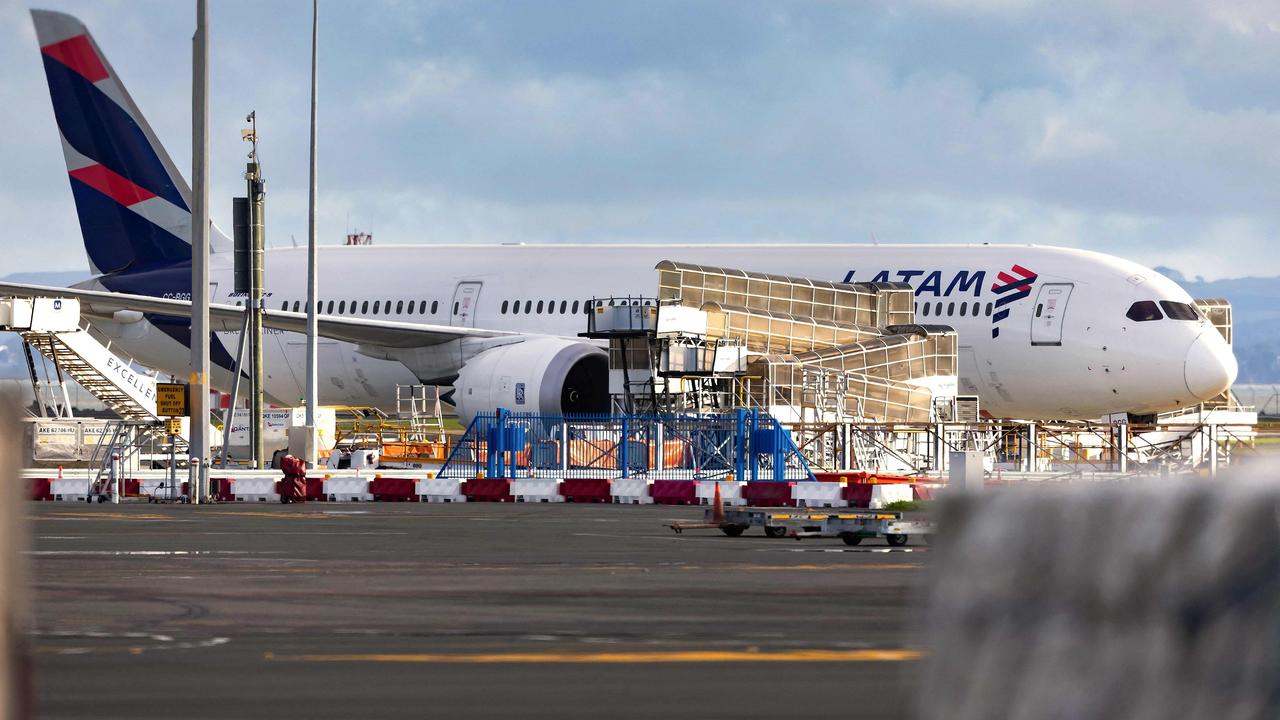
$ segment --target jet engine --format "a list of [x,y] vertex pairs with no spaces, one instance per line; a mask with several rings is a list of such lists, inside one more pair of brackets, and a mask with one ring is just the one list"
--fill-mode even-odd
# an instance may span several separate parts
[[454,384],[453,400],[462,423],[469,423],[477,414],[494,412],[498,407],[518,412],[551,414],[608,412],[609,406],[608,383],[608,356],[604,349],[582,342],[543,336],[482,351],[463,365]]

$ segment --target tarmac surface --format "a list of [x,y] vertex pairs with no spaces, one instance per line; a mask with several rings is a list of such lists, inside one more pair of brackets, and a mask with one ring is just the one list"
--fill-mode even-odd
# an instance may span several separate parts
[[664,523],[701,519],[700,508],[657,506],[481,504],[350,504],[173,506],[30,503],[37,631],[33,644],[38,715],[56,718],[580,718],[908,717],[921,648],[912,633],[929,551],[891,552],[880,539],[850,549],[835,539],[768,539],[757,528],[737,539],[709,530],[673,534]]

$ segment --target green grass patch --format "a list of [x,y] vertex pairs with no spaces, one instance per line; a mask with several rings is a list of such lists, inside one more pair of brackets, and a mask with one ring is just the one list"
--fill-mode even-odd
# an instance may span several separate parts
[[907,512],[927,510],[930,506],[930,502],[926,501],[911,500],[911,501],[900,500],[889,503],[881,509],[892,511]]

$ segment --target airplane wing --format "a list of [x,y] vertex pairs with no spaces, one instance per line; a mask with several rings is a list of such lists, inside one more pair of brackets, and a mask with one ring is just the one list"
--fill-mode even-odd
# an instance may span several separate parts
[[[329,339],[392,348],[426,347],[465,337],[486,338],[516,336],[515,332],[326,315],[318,315],[318,334]],[[190,301],[104,291],[54,287],[18,283],[0,282],[0,296],[21,297],[61,297],[74,298],[80,301],[82,315],[104,319],[117,319],[114,314],[122,310],[187,318],[192,314]],[[306,334],[306,313],[265,310],[263,321],[265,327]],[[221,324],[221,329],[238,331],[244,318],[245,307],[210,303],[210,324]]]

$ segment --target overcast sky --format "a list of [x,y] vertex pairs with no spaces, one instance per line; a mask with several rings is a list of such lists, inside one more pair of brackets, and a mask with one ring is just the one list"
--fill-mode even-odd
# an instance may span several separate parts
[[[339,244],[349,227],[372,231],[378,244],[450,242],[791,241],[848,242],[1029,242],[1098,249],[1207,278],[1280,273],[1280,69],[1280,3],[1187,0],[1036,2],[1032,0],[940,0],[913,2],[479,2],[336,2],[321,2],[321,242]],[[257,109],[268,192],[268,239],[276,247],[305,241],[310,3],[211,1],[212,201],[215,221],[230,226],[230,197],[240,192],[246,151],[238,135],[248,110]],[[27,2],[0,1],[0,206],[6,271],[81,269],[86,265]],[[71,12],[84,20],[180,168],[190,168],[190,46],[195,2],[49,2],[39,5]]]

